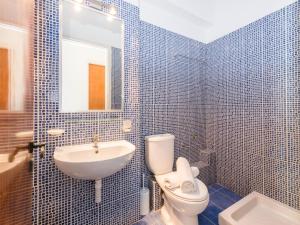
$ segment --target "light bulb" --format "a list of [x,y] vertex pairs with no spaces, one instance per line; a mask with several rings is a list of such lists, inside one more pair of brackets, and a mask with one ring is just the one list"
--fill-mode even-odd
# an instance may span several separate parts
[[112,22],[113,20],[113,16],[109,15],[107,15],[107,21]]
[[76,4],[74,5],[74,9],[76,12],[80,12],[81,10],[81,5],[80,4]]
[[110,7],[109,13],[112,15],[116,15],[117,13],[116,7],[113,5]]

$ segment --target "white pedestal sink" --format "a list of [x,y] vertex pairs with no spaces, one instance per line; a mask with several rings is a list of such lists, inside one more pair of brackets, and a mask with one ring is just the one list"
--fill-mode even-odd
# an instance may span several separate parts
[[55,149],[54,156],[55,163],[60,170],[66,174],[74,178],[88,180],[95,180],[96,196],[96,201],[98,204],[101,200],[101,179],[111,175],[117,172],[123,168],[129,163],[133,156],[135,151],[135,146],[129,142],[125,140],[120,141],[102,142],[98,143],[98,154],[95,147],[93,143],[89,144],[58,147]]

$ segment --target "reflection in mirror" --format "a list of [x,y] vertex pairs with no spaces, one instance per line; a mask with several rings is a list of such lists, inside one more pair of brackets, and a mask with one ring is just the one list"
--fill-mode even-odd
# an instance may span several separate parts
[[33,36],[33,12],[34,0],[1,0],[0,3],[0,224],[32,224],[32,217],[31,202],[32,192],[32,174],[29,169],[31,164],[31,155],[28,151],[28,144],[33,138]]
[[103,111],[122,110],[123,80],[123,67],[122,62],[123,46],[122,42],[123,34],[123,21],[104,14],[96,9],[67,0],[63,0],[61,7],[61,28],[62,32],[61,39],[61,112]]
[[3,111],[17,112],[24,111],[25,81],[25,74],[24,61],[26,57],[25,47],[27,40],[27,34],[25,29],[21,27],[4,23],[0,23],[0,86],[0,110]]

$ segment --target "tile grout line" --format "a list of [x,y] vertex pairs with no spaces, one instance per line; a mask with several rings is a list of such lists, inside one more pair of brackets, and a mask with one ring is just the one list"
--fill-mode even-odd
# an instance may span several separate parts
[[[261,60],[260,58],[261,64],[261,77],[262,81],[261,86],[261,98],[262,103],[261,112],[261,123],[262,133],[263,139],[265,139],[264,120],[264,70],[263,63],[264,59],[263,42],[263,31],[261,25],[260,27],[260,42],[261,48],[260,46]],[[265,193],[265,153],[266,149],[265,142],[263,142],[263,146],[262,147],[263,151],[262,156],[262,161],[263,165],[262,174],[263,179],[262,182],[262,191],[264,195]]]
[[[288,203],[289,196],[288,191],[289,193],[289,175],[290,177],[289,170],[289,145],[288,140],[289,140],[288,119],[289,118],[288,113],[288,70],[288,47],[286,42],[285,44],[285,138],[286,156],[286,161],[287,161],[286,165],[287,175],[286,182],[287,182],[286,186],[287,190],[286,189],[287,193],[286,199]],[[287,32],[288,32],[287,25],[287,12],[286,8],[284,8],[285,18],[285,39],[286,41],[288,37]]]
[[[154,44],[152,44],[151,48],[152,52],[152,56],[151,54],[152,60],[152,134],[154,133],[155,129],[155,102],[154,104],[155,100],[155,94],[154,90],[155,92],[154,76],[154,67],[155,69],[154,62],[154,53],[155,47],[154,49]],[[154,28],[151,24],[152,32],[152,39],[154,39]]]
[[219,225],[217,224],[216,224],[208,217],[204,215],[200,215],[202,216],[212,224],[215,225]]

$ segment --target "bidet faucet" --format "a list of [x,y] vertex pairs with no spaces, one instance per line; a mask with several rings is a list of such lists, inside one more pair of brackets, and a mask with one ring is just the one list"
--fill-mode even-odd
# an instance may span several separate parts
[[22,146],[17,146],[14,151],[13,151],[9,154],[8,159],[9,162],[13,162],[15,158],[15,157],[19,151],[23,150],[27,150],[28,149],[28,145],[20,145]]
[[95,153],[99,153],[99,147],[98,143],[100,142],[100,136],[96,134],[96,135],[93,136],[93,146],[96,150],[95,149]]

